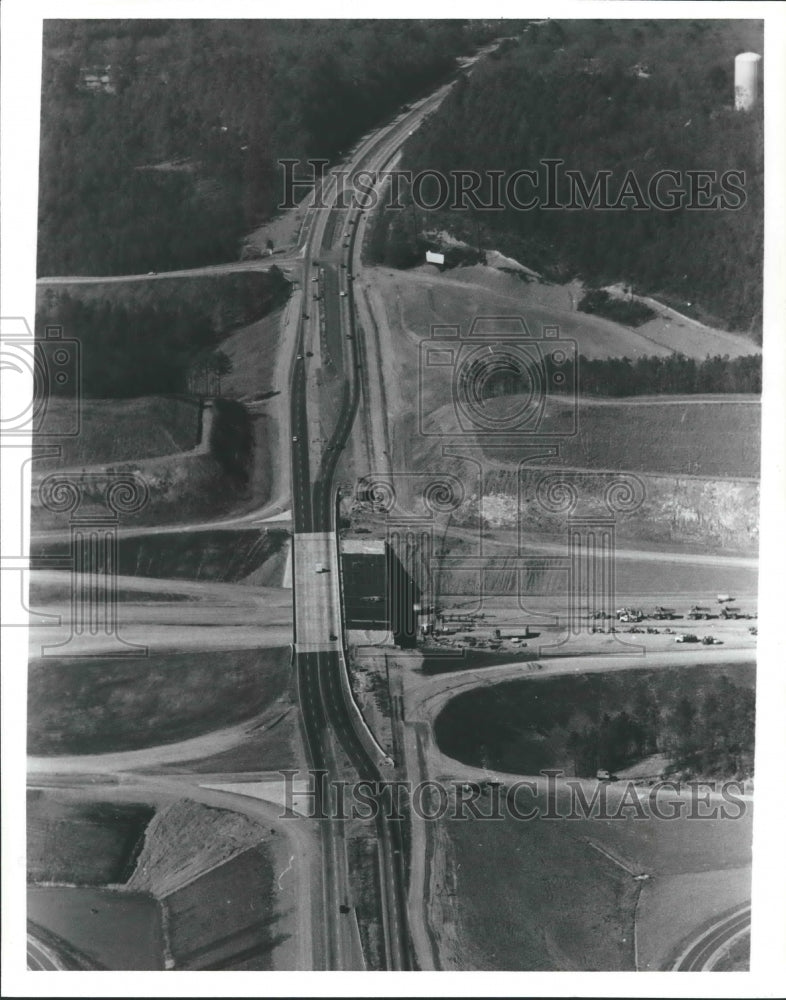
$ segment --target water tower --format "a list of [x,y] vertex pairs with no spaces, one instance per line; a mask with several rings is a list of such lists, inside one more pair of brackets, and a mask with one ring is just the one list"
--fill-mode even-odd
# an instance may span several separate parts
[[761,64],[762,59],[761,55],[753,52],[745,52],[735,56],[735,110],[751,110],[756,104],[758,99]]

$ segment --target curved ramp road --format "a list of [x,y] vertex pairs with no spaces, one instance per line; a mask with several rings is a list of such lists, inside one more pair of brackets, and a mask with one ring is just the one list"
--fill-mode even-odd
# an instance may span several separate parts
[[711,971],[733,943],[750,932],[751,922],[751,904],[746,904],[709,928],[683,952],[672,967],[674,971]]

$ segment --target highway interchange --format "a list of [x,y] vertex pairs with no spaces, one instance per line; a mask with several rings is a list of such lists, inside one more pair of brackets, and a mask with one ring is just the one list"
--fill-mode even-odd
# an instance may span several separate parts
[[[310,766],[331,779],[351,779],[383,784],[392,764],[370,735],[353,700],[349,683],[340,582],[340,558],[337,535],[337,468],[353,432],[361,395],[370,391],[363,332],[356,323],[355,278],[361,270],[360,254],[365,215],[357,205],[342,206],[345,178],[360,169],[379,172],[394,159],[407,138],[444,97],[452,84],[447,84],[362,142],[339,172],[327,174],[320,193],[326,207],[308,207],[303,221],[299,254],[184,272],[182,276],[283,266],[299,275],[294,297],[298,326],[291,346],[289,431],[293,542],[293,591],[295,663],[304,742]],[[349,970],[365,968],[363,952],[352,910],[357,903],[350,876],[345,821],[329,818],[318,821],[322,868],[321,884],[312,888],[312,956],[314,968]],[[419,968],[409,928],[403,821],[386,818],[381,808],[375,826],[381,890],[377,903],[384,936],[385,966],[393,971]],[[739,911],[704,933],[679,959],[675,969],[702,968],[749,923],[749,911]],[[27,956],[32,968],[51,967],[52,956],[31,937]],[[322,404],[327,381],[341,400],[333,413],[326,413]],[[114,279],[44,278],[41,285]],[[315,810],[330,815],[332,802],[322,800],[318,784]],[[374,459],[382,466],[378,437],[372,431]],[[181,276],[176,271],[156,278]]]

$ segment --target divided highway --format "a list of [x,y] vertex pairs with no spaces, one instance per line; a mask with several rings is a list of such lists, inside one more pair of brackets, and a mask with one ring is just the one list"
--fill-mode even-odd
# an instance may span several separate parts
[[[360,356],[354,319],[352,267],[360,208],[337,205],[342,191],[340,179],[331,174],[321,192],[327,208],[311,208],[304,226],[301,326],[291,376],[292,485],[294,534],[293,586],[298,687],[306,742],[312,767],[337,779],[347,776],[336,759],[341,752],[360,781],[384,782],[386,761],[372,751],[360,728],[343,673],[347,669],[343,641],[343,615],[338,584],[339,558],[336,541],[336,494],[334,482],[338,461],[352,431],[360,396]],[[323,892],[327,966],[333,969],[358,968],[357,944],[347,912],[352,905],[342,821],[323,820]],[[376,826],[381,882],[381,923],[385,930],[387,967],[396,971],[414,968],[407,922],[402,820],[386,819],[381,810]],[[445,86],[387,129],[360,145],[348,170],[380,170],[395,154],[409,134],[448,92]],[[317,369],[343,379],[342,401],[327,444],[318,436],[328,414],[319,413]],[[316,809],[330,813],[330,803],[316,800]],[[318,302],[309,299],[312,285],[317,287]]]

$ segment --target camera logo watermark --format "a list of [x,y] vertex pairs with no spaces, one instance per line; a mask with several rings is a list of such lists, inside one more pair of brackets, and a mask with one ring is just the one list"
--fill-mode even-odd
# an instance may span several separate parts
[[[423,436],[465,440],[470,433],[482,439],[500,436],[506,441],[514,435],[538,436],[543,442],[575,435],[578,431],[577,388],[578,366],[578,348],[575,340],[562,337],[558,326],[544,326],[538,335],[533,334],[524,317],[503,317],[477,317],[466,333],[457,326],[432,326],[430,338],[421,342],[419,358],[419,431]],[[561,402],[561,417],[558,430],[543,425],[552,399]],[[439,420],[433,418],[438,410]]]

